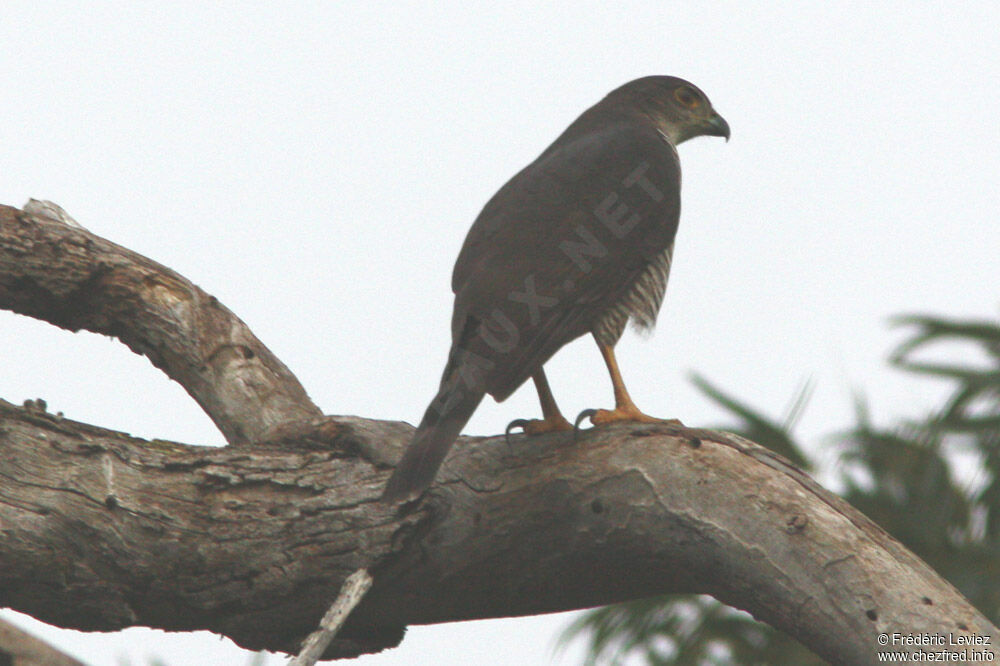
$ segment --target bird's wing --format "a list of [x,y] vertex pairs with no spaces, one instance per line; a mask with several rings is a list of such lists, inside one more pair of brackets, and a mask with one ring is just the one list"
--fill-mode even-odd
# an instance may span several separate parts
[[452,275],[456,297],[453,324],[453,345],[484,357],[487,391],[502,401],[567,342],[591,330],[599,318],[625,294],[651,259],[660,255],[675,239],[679,214],[680,167],[675,149],[654,128],[624,121],[555,145],[509,181],[487,204],[469,232]]

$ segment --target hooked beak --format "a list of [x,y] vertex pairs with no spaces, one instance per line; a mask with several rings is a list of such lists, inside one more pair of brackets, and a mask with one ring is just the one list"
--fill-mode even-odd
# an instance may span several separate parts
[[708,120],[705,133],[707,135],[724,137],[728,143],[730,136],[730,128],[725,119],[718,114],[713,112],[713,116]]

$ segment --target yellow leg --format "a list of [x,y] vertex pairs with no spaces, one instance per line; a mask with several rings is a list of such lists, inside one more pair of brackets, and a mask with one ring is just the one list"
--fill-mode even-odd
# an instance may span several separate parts
[[537,373],[532,376],[539,398],[544,419],[529,421],[524,427],[524,433],[531,434],[563,430],[572,430],[573,426],[563,417],[555,401],[545,375],[544,370],[540,368]]
[[614,390],[615,410],[597,410],[590,416],[592,424],[597,425],[622,421],[627,421],[649,423],[668,423],[680,425],[680,421],[673,419],[661,419],[650,416],[639,410],[632,400],[624,384],[614,352],[613,347],[597,342],[609,372]]
[[513,428],[521,427],[525,434],[531,435],[549,432],[573,430],[573,426],[564,418],[556,404],[543,369],[540,368],[532,377],[538,394],[544,419],[519,419],[511,422],[507,427],[506,431],[508,435]]

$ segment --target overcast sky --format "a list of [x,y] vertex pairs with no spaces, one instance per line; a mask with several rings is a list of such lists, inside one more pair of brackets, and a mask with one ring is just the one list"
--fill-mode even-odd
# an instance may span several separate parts
[[[801,382],[811,376],[818,388],[797,431],[829,459],[822,437],[851,422],[851,391],[864,389],[879,423],[930,408],[943,388],[887,370],[883,360],[901,333],[886,326],[889,315],[916,312],[995,319],[1000,248],[1000,2],[767,3],[765,10],[744,2],[567,3],[540,9],[535,3],[272,3],[48,3],[6,1],[0,11],[0,70],[4,99],[0,122],[0,203],[21,206],[30,197],[54,200],[93,232],[148,256],[184,274],[235,311],[301,380],[314,400],[328,413],[417,421],[436,389],[449,341],[451,268],[468,226],[493,192],[548,145],[576,116],[614,87],[645,74],[674,74],[698,84],[732,126],[732,141],[699,138],[681,146],[684,206],[671,279],[657,332],[646,340],[628,332],[618,348],[630,392],[643,410],[697,426],[718,424],[724,417],[687,380],[693,370],[776,416],[782,413]],[[66,417],[132,433],[200,444],[223,444],[223,439],[184,391],[118,342],[88,333],[74,335],[23,317],[0,312],[0,397],[13,402],[40,396]],[[354,662],[363,665],[577,663],[580,649],[553,658],[552,638],[571,615],[412,628],[400,648]],[[251,655],[209,634],[169,636],[138,629],[106,636],[45,629],[20,616],[18,621],[91,664],[143,663],[153,654],[172,664],[245,664]],[[567,414],[611,404],[610,385],[595,346],[586,338],[565,348],[547,367],[556,398]],[[467,427],[472,434],[497,433],[509,420],[538,414],[534,391],[527,386],[499,406],[488,399]]]

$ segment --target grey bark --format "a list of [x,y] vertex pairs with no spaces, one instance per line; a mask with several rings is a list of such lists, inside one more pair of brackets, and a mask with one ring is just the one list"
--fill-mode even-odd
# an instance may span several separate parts
[[[135,438],[50,414],[36,401],[22,408],[0,402],[0,601],[49,623],[82,629],[111,630],[138,624],[173,630],[209,629],[229,636],[245,648],[294,651],[321,618],[349,573],[367,567],[375,581],[326,653],[346,657],[398,644],[407,625],[578,609],[670,592],[705,592],[785,631],[834,664],[874,664],[880,633],[998,636],[997,629],[944,580],[875,524],[783,459],[756,444],[725,433],[656,425],[607,427],[586,432],[576,441],[564,434],[514,438],[512,451],[501,438],[460,438],[433,488],[416,502],[396,507],[377,502],[383,485],[413,431],[406,423],[320,415],[293,378],[229,311],[170,271],[78,228],[0,208],[0,306],[73,329],[86,328],[120,336],[187,388],[218,423],[227,423],[236,446],[211,448]],[[235,388],[251,375],[258,390]],[[233,402],[252,400],[263,416]]]

